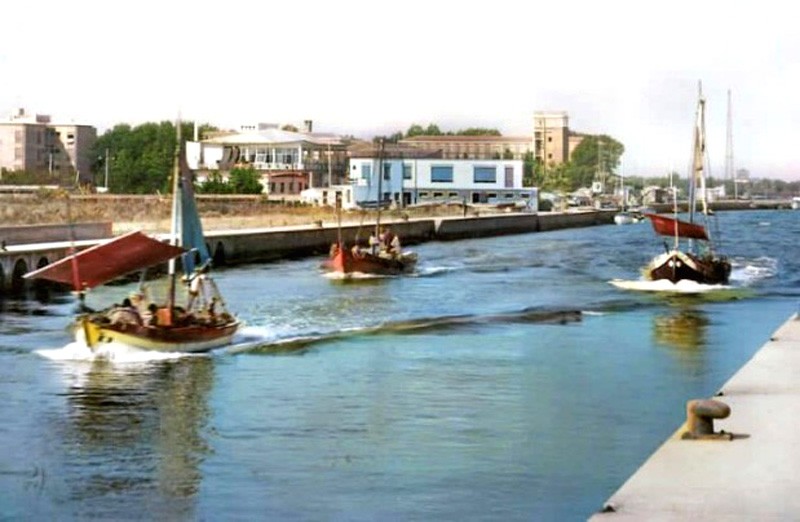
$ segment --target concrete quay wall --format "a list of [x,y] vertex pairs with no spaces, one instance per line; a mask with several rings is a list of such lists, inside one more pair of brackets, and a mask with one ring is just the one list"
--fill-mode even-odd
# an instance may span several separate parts
[[783,324],[740,370],[727,382],[713,399],[730,407],[729,416],[713,420],[713,433],[730,436],[687,441],[688,422],[679,428],[611,497],[600,512],[591,517],[591,521],[692,520],[767,520],[771,521],[800,520],[800,473],[800,381],[800,319],[795,315]]
[[[206,234],[206,240],[216,265],[232,265],[241,263],[271,261],[287,258],[294,258],[327,254],[332,243],[338,241],[339,229],[336,225],[317,226],[313,225],[237,231],[215,231]],[[414,244],[434,239],[435,233],[433,220],[421,220],[417,221],[386,222],[403,240],[403,244]],[[342,239],[351,244],[357,239],[365,245],[374,229],[374,223],[359,225],[342,225],[341,230]]]
[[[613,223],[614,211],[589,210],[575,212],[530,214],[524,213],[446,218],[433,218],[385,221],[402,239],[403,245],[407,246],[433,240],[443,241],[555,230],[566,228],[592,226]],[[265,262],[288,258],[297,258],[315,255],[324,256],[338,237],[339,229],[335,223],[325,224],[320,223],[313,225],[237,230],[211,231],[206,233],[206,242],[216,266],[229,266],[246,263]],[[40,239],[24,244],[14,245],[0,251],[0,294],[24,290],[25,282],[21,276],[30,270],[44,266],[66,256],[72,244],[63,240],[69,233],[54,228],[47,233],[60,234],[58,243],[47,243]],[[342,240],[352,244],[358,238],[365,246],[375,223],[350,224],[341,225]],[[88,226],[77,235],[78,239],[97,234],[101,237],[110,237],[110,222],[94,229]],[[79,249],[99,243],[99,239],[80,241]],[[29,238],[51,237],[34,235]]]
[[73,225],[63,224],[37,225],[9,226],[0,226],[0,240],[6,245],[14,245],[57,242],[63,241],[71,237],[75,240],[82,240],[103,239],[112,237],[112,222],[101,222],[77,223]]

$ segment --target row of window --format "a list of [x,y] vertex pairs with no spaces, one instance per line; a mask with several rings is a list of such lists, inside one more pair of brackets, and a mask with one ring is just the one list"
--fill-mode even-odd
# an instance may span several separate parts
[[[496,183],[497,179],[497,168],[494,166],[473,166],[473,183]],[[453,182],[453,165],[440,165],[431,167],[431,182],[449,183]],[[361,164],[361,178],[368,181],[371,177],[371,165],[367,164]],[[410,165],[403,165],[403,179],[412,180],[412,170]],[[390,180],[390,164],[384,164],[383,180]]]

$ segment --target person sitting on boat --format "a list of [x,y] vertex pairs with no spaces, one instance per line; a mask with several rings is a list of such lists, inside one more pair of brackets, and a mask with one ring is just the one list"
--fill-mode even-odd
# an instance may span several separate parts
[[140,314],[132,304],[130,298],[125,298],[120,306],[115,306],[108,314],[108,318],[112,324],[133,324],[142,325],[142,320]]
[[368,241],[370,252],[374,255],[378,254],[380,247],[380,241],[378,237],[376,237],[374,233],[371,233]]
[[142,315],[143,324],[146,326],[157,326],[158,322],[157,318],[158,306],[154,303],[150,303],[146,310]]
[[399,256],[401,252],[401,247],[399,237],[393,233],[390,227],[386,227],[381,236],[381,251],[392,257]]

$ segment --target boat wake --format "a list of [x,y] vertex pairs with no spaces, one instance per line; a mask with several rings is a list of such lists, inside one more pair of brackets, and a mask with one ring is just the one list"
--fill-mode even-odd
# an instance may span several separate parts
[[367,326],[323,332],[311,332],[278,338],[270,338],[269,334],[264,333],[260,341],[257,330],[253,330],[251,340],[237,343],[227,349],[229,353],[263,353],[268,354],[301,352],[319,344],[360,337],[391,335],[444,334],[477,327],[489,324],[554,324],[565,325],[582,321],[583,312],[578,310],[547,310],[527,308],[519,311],[487,315],[456,315],[413,319],[401,321],[388,322],[372,326]]
[[736,258],[732,260],[732,270],[730,280],[742,286],[752,286],[756,285],[762,281],[776,276],[778,272],[778,261],[774,258],[764,256],[753,259],[740,259]]
[[149,350],[144,350],[124,344],[115,342],[104,344],[95,349],[89,348],[85,343],[74,341],[61,348],[49,349],[40,349],[35,351],[38,355],[54,361],[85,361],[104,360],[122,364],[129,363],[139,363],[155,361],[171,360],[189,356],[197,356],[199,355],[179,352],[161,352]]
[[369,280],[397,277],[395,276],[376,274],[357,272],[341,273],[343,272],[330,271],[332,272],[324,272],[322,277],[335,281],[364,280]]

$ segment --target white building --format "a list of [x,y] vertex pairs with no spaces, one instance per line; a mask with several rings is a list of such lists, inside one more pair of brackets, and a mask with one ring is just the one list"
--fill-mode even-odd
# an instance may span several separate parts
[[426,158],[412,159],[390,158],[371,158],[351,158],[349,162],[349,178],[352,185],[354,203],[360,206],[376,205],[378,201],[402,206],[439,202],[466,202],[472,204],[507,204],[523,202],[536,211],[537,188],[522,186],[523,164],[522,160],[491,160]]
[[310,132],[310,121],[306,132],[297,132],[280,129],[276,124],[261,124],[243,127],[243,132],[222,134],[199,141],[187,142],[186,149],[188,166],[198,172],[198,180],[218,171],[225,178],[227,172],[236,167],[252,168],[260,174],[267,193],[283,196],[297,195],[306,188],[328,184],[340,178],[346,167],[346,147],[340,138],[331,134]]

